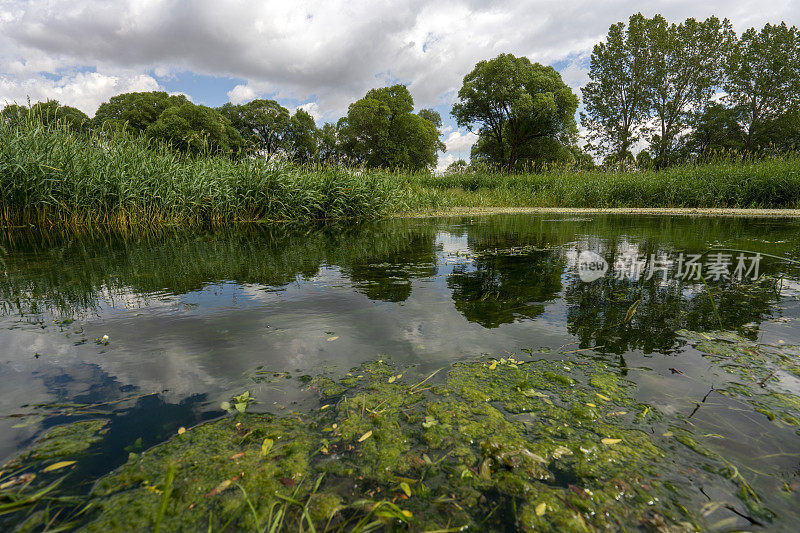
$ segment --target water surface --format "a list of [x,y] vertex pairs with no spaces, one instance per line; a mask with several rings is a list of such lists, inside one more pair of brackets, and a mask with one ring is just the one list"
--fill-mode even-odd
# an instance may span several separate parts
[[[258,401],[250,409],[277,413],[304,408],[314,401],[302,377],[326,373],[336,376],[365,361],[385,357],[421,376],[451,362],[542,351],[544,357],[601,358],[638,385],[638,397],[686,424],[718,436],[714,450],[743,464],[751,483],[766,493],[783,526],[799,519],[800,437],[794,428],[779,424],[729,398],[709,393],[737,379],[691,346],[683,332],[727,329],[764,344],[787,347],[787,353],[800,357],[800,269],[773,256],[800,260],[800,221],[775,219],[612,216],[501,215],[466,218],[396,220],[315,230],[285,227],[247,226],[223,229],[71,234],[14,231],[0,237],[0,460],[11,457],[51,427],[89,416],[111,418],[111,429],[83,470],[87,482],[123,463],[130,451],[140,451],[171,437],[177,429],[223,415],[220,403],[247,389]],[[672,271],[661,277],[629,279],[615,275],[614,263],[627,254],[673,258],[723,249],[762,254],[758,279],[683,280]],[[602,278],[586,283],[578,275],[578,255],[585,250],[597,252],[612,267]],[[775,388],[800,395],[800,378],[779,372],[771,380]],[[98,404],[91,414],[75,413],[70,404]],[[271,370],[273,379],[259,379]]]

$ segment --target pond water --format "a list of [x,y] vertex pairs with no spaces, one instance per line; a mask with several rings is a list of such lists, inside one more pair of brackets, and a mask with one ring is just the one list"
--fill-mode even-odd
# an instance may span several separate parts
[[[800,363],[800,267],[788,260],[800,260],[800,221],[775,219],[614,216],[497,215],[470,218],[404,219],[320,229],[246,225],[227,229],[68,233],[15,231],[0,236],[0,460],[6,460],[35,443],[49,428],[78,420],[101,418],[109,420],[108,431],[74,476],[73,487],[82,487],[124,463],[131,452],[140,452],[172,437],[178,429],[226,415],[219,405],[246,390],[256,399],[247,411],[277,413],[302,411],[318,404],[317,395],[305,385],[312,375],[340,376],[366,361],[385,358],[412,375],[424,376],[455,362],[520,356],[600,361],[635,385],[634,399],[657,407],[664,419],[654,426],[664,430],[681,425],[706,438],[703,444],[735,465],[772,513],[771,528],[791,530],[800,520],[800,429],[768,410],[716,392],[754,380],[762,389],[800,395],[800,376],[786,369]],[[734,331],[740,340],[779,350],[789,366],[764,371],[759,359],[727,367],[724,358],[710,357],[696,332]],[[677,271],[679,259],[697,254],[708,269],[716,252],[723,271],[703,270],[703,279],[688,279]],[[717,518],[721,530],[765,524],[738,504]],[[703,487],[709,501],[734,501],[737,485]],[[605,275],[587,282],[586,258],[608,265]],[[629,258],[643,259],[638,277],[625,261]],[[672,262],[669,269],[654,272],[652,259]],[[741,253],[749,270],[735,271]]]

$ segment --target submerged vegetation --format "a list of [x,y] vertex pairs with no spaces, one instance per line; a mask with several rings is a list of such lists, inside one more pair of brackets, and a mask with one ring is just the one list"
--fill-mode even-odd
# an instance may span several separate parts
[[[714,450],[715,435],[706,434],[688,418],[670,416],[634,398],[634,384],[618,374],[616,367],[596,359],[540,359],[530,356],[456,363],[446,372],[436,371],[420,379],[382,359],[365,363],[339,379],[300,380],[320,395],[316,410],[283,415],[245,413],[245,407],[220,420],[177,432],[172,439],[140,454],[132,452],[123,467],[100,479],[87,497],[61,499],[41,493],[80,461],[80,447],[47,444],[70,436],[92,442],[87,436],[102,431],[104,421],[82,422],[53,430],[37,447],[3,467],[0,499],[28,504],[7,509],[28,514],[19,530],[32,531],[47,525],[80,525],[90,532],[117,529],[301,531],[383,530],[458,531],[467,527],[497,530],[547,531],[644,528],[655,532],[730,528],[741,522],[765,526],[779,514],[781,495],[764,498],[750,482],[748,471]],[[742,369],[737,380],[717,392],[738,399],[747,411],[762,413],[772,423],[800,431],[800,397],[773,389],[769,380],[752,381]],[[683,332],[709,355],[751,349],[753,343],[736,335]],[[765,365],[779,364],[796,374],[800,369],[789,357],[768,346]],[[777,479],[772,482],[790,504],[795,488]],[[762,407],[761,396],[772,396],[776,416]],[[710,500],[703,487],[716,495]]]

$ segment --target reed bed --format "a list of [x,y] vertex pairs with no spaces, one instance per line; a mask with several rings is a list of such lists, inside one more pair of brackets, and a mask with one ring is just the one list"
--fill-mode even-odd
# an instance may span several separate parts
[[267,220],[307,221],[325,219],[376,218],[390,213],[398,203],[399,185],[379,174],[361,175],[342,168],[299,168],[284,162],[269,162],[256,158],[233,159],[209,154],[191,157],[177,153],[161,144],[118,131],[97,131],[87,135],[73,132],[63,126],[48,127],[32,120],[22,124],[0,124],[0,215],[6,225],[61,225],[102,224],[119,225],[221,222]]
[[543,173],[509,174],[487,172],[441,175],[404,175],[404,201],[410,210],[437,209],[460,206],[481,207],[556,207],[621,208],[629,207],[700,208],[800,208],[800,160],[796,155],[781,158],[759,159],[721,159],[703,164],[695,164],[654,171],[637,171],[617,172],[598,170],[583,171],[555,170]]
[[446,209],[450,207],[557,207],[623,208],[627,207],[800,208],[800,159],[796,156],[756,160],[722,158],[716,161],[655,171],[610,172],[601,170],[581,171],[554,169],[540,173],[513,174],[480,172],[439,175],[424,173],[295,165],[252,157],[232,158],[209,154],[185,156],[164,145],[119,131],[97,131],[87,134],[73,132],[61,124],[50,128],[34,120],[20,124],[0,124],[0,218],[4,225],[115,225],[223,223],[243,221],[300,221],[381,218],[395,213]]

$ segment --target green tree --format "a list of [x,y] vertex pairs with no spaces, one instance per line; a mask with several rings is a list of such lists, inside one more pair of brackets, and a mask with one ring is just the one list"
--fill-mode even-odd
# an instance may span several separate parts
[[347,116],[339,121],[340,146],[345,156],[352,162],[370,167],[402,167],[412,170],[431,169],[436,166],[438,150],[444,151],[444,145],[440,141],[436,124],[431,119],[437,119],[438,114],[426,109],[421,115],[413,113],[413,99],[405,85],[398,85],[370,90],[365,97],[350,105]]
[[339,148],[339,128],[337,124],[333,123],[325,123],[322,128],[318,131],[318,145],[317,160],[322,163],[327,164],[334,164],[339,162],[341,158],[341,152]]
[[649,129],[649,140],[656,168],[666,166],[674,162],[680,140],[680,134],[690,126],[695,112],[706,105],[722,81],[722,68],[725,51],[731,47],[735,37],[729,21],[712,17],[700,22],[688,17],[682,24],[670,24],[659,14],[645,21],[648,55],[645,89],[647,98],[655,123],[654,127]]
[[576,130],[574,116],[578,103],[577,97],[563,81],[555,69],[531,62],[525,57],[518,58],[510,54],[502,54],[494,59],[479,62],[473,70],[464,77],[463,84],[458,94],[459,102],[454,105],[452,112],[459,126],[472,130],[476,125],[479,138],[478,153],[493,166],[513,170],[520,159],[534,157],[542,151],[536,149],[537,141],[545,140],[551,146],[553,141],[563,145],[570,145],[574,141]]
[[24,122],[29,113],[29,108],[25,106],[21,106],[16,104],[7,104],[0,112],[0,123],[16,123],[16,124]]
[[291,121],[289,111],[274,100],[257,99],[241,105],[227,104],[218,109],[220,113],[228,119],[248,145],[268,159],[286,151],[287,147],[286,137]]
[[307,163],[315,159],[318,149],[318,130],[313,118],[309,113],[302,109],[297,109],[295,113],[291,118],[286,134],[286,142],[288,149],[289,157],[294,161],[300,163]]
[[213,109],[202,105],[196,105],[187,101],[183,105],[169,108],[162,112],[156,121],[147,128],[146,134],[150,137],[162,140],[168,143],[178,150],[194,154],[205,152],[232,154],[238,152],[243,143],[242,139],[237,130],[232,127],[229,120]]
[[638,130],[648,111],[646,88],[647,60],[646,31],[647,21],[640,13],[629,17],[628,27],[622,21],[610,27],[605,42],[595,45],[590,62],[589,81],[582,89],[585,112],[581,113],[582,124],[588,129],[590,146],[598,153],[620,161],[638,139]]
[[50,125],[58,123],[67,125],[72,131],[81,132],[88,131],[91,121],[88,116],[77,108],[61,105],[57,100],[49,100],[45,102],[39,102],[31,106],[31,115],[39,120],[46,125]]
[[728,58],[725,69],[726,77],[724,88],[727,93],[727,102],[737,110],[739,120],[745,131],[745,150],[754,151],[757,147],[756,139],[757,133],[768,122],[776,119],[800,103],[800,34],[795,26],[787,27],[784,22],[779,25],[766,24],[760,32],[752,28],[746,31],[737,42]]
[[154,91],[152,92],[141,92],[125,93],[112,97],[109,101],[100,105],[93,119],[95,126],[110,125],[114,127],[126,127],[136,132],[144,132],[151,124],[155,123],[164,111],[169,108],[180,106],[188,102],[187,98],[182,95],[170,95],[162,91]]
[[688,135],[685,150],[690,158],[705,159],[717,153],[739,152],[744,148],[745,138],[742,128],[737,119],[737,113],[735,109],[729,108],[718,102],[713,102],[705,107],[701,113],[695,118],[693,131]]

